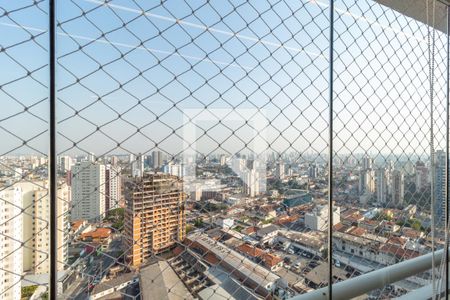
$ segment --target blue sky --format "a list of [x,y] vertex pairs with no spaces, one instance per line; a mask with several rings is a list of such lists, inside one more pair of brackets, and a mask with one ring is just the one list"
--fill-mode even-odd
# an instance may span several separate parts
[[[110,1],[107,6],[96,0],[58,1],[58,79],[59,151],[107,153],[121,144],[114,152],[147,152],[157,147],[171,154],[178,153],[182,149],[183,110],[207,107],[211,109],[261,109],[270,121],[265,146],[277,151],[326,151],[328,108],[328,1],[209,1],[165,1]],[[339,152],[427,152],[429,131],[426,28],[370,1],[336,1],[335,42],[335,132],[340,132],[334,141]],[[245,143],[252,140],[252,129],[243,123],[248,116],[243,116],[242,122],[212,120],[199,125],[210,134],[197,141],[201,152],[219,151],[213,140],[222,140],[221,149],[230,153],[245,148]],[[0,40],[3,47],[28,39],[29,33],[38,34],[47,27],[46,15],[35,6],[0,18]],[[38,44],[45,46],[48,37],[44,31],[35,41],[11,48],[10,53],[29,71],[46,65],[47,53]],[[47,90],[37,82],[28,78],[6,86],[12,96],[29,105],[46,97]],[[0,123],[21,137],[27,139],[45,130],[46,123],[25,113]],[[436,66],[437,115],[442,116],[444,95],[444,34],[437,34]],[[24,70],[8,56],[0,53],[0,63],[8,72],[0,72],[0,83],[25,75]],[[1,91],[0,98],[8,104],[0,114],[0,120],[24,109]],[[2,131],[1,136],[7,142],[0,146],[3,154],[21,141]],[[46,152],[46,138],[45,134],[29,143],[42,152]],[[31,1],[2,1],[0,7],[8,9],[25,5]],[[48,115],[43,101],[32,109],[42,120]],[[47,70],[44,68],[32,74],[41,82],[47,82]],[[443,143],[443,134],[436,134],[437,148]],[[437,120],[436,127],[442,127],[442,120]],[[78,149],[73,149],[73,141],[77,142]],[[39,5],[45,10],[46,1]]]

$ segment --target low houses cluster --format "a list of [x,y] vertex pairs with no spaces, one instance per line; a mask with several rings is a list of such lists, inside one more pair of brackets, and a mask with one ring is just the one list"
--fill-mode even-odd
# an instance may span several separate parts
[[256,235],[256,236],[260,241],[261,244],[267,243],[271,243],[274,238],[276,237],[279,230],[279,227],[275,225],[270,225],[261,228],[257,230]]
[[370,234],[354,235],[349,230],[349,233],[339,232],[333,233],[333,243],[338,250],[348,254],[353,255],[377,262],[381,264],[388,265],[396,263],[400,261],[409,259],[421,255],[418,251],[410,249],[407,246],[408,238],[393,236],[387,238]]
[[235,249],[246,257],[254,261],[259,264],[260,263],[273,272],[283,266],[283,259],[276,255],[267,252],[255,246],[249,244],[243,243]]
[[87,232],[86,232],[80,235],[82,240],[96,243],[107,244],[111,241],[111,236],[112,230],[109,228],[96,228],[95,230]]
[[298,232],[286,230],[280,230],[276,239],[278,243],[279,242],[284,244],[288,243],[290,246],[296,250],[303,250],[318,256],[322,256],[326,243],[326,238],[325,234],[318,232]]
[[233,250],[224,244],[210,238],[206,235],[201,233],[193,233],[186,238],[185,242],[189,247],[191,249],[202,257],[212,266],[219,266],[234,278],[243,282],[244,285],[263,297],[268,297],[280,278],[280,277],[269,270],[249,259],[237,251]]
[[85,220],[76,220],[71,223],[71,234],[73,237],[77,237],[79,235],[87,232],[92,230],[92,225],[87,222],[89,221]]

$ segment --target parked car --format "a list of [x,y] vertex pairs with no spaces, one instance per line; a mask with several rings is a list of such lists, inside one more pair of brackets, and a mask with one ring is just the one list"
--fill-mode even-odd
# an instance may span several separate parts
[[308,258],[312,258],[312,255],[310,253],[306,252],[302,252],[301,255],[304,257]]

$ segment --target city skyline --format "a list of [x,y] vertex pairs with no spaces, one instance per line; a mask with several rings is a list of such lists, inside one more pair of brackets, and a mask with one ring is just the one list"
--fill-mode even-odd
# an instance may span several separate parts
[[[74,146],[99,153],[106,153],[116,147],[119,141],[126,150],[137,153],[153,149],[157,143],[161,150],[171,153],[178,152],[183,139],[165,141],[173,129],[183,128],[183,110],[209,108],[225,109],[263,109],[272,125],[268,129],[269,142],[279,152],[289,146],[283,139],[276,139],[278,128],[285,128],[285,138],[299,151],[314,149],[326,152],[327,128],[327,81],[320,73],[328,71],[319,60],[325,60],[328,43],[322,35],[307,47],[302,47],[304,36],[291,37],[289,31],[278,29],[277,38],[265,33],[262,40],[256,26],[249,32],[235,34],[232,30],[233,21],[222,23],[202,11],[201,18],[205,25],[198,23],[199,17],[176,18],[177,14],[184,15],[187,6],[164,8],[160,12],[147,14],[153,30],[166,30],[168,35],[165,40],[183,41],[187,33],[194,35],[201,47],[209,42],[222,42],[224,49],[218,48],[209,55],[227,57],[230,62],[223,66],[215,62],[222,60],[204,55],[211,49],[168,44],[162,39],[155,38],[142,50],[131,35],[115,35],[114,27],[110,36],[93,37],[89,40],[81,39],[85,27],[83,18],[69,22],[80,8],[68,5],[60,7],[60,44],[59,101],[57,114],[59,121],[58,149],[64,152]],[[397,149],[407,152],[426,151],[422,145],[429,140],[428,110],[422,99],[427,94],[426,90],[405,82],[403,89],[387,91],[387,87],[377,83],[383,92],[380,96],[370,90],[357,61],[349,65],[337,60],[336,71],[344,73],[335,84],[336,93],[334,127],[339,136],[334,141],[337,152],[346,147],[365,151],[377,141],[378,152],[388,152]],[[82,85],[73,83],[74,77],[93,72],[89,65],[97,62],[107,63],[120,53],[130,55],[130,63],[147,57],[151,62],[157,59],[168,63],[162,67],[156,65],[151,74],[159,70],[170,77],[158,76],[162,82],[152,82],[151,93],[142,91],[139,85],[116,87],[97,81],[101,78],[87,77]],[[176,100],[181,97],[165,88],[164,93],[161,88],[173,74],[185,74],[184,65],[199,68],[189,71],[200,80],[199,74],[210,74],[209,68],[217,66],[216,74],[231,82],[240,87],[224,99],[210,93],[215,79],[214,73],[206,80],[209,91],[195,96],[194,100]],[[287,65],[274,64],[273,80],[278,91],[272,95],[262,86],[262,95],[255,89],[245,90],[245,73],[232,72],[246,56],[236,52],[239,46],[255,52],[250,61],[267,60],[265,51],[269,51],[278,60],[287,61]],[[424,33],[419,25],[411,24],[405,29],[390,27],[387,32],[384,24],[372,17],[344,9],[344,1],[336,9],[342,20],[336,26],[338,33],[350,20],[364,27],[375,24],[372,30],[383,30],[384,34],[400,34],[399,39],[418,43],[419,47],[401,48],[402,52],[414,53],[426,46]],[[26,146],[4,131],[4,138],[21,148],[30,146],[43,153],[47,152],[46,124],[40,121],[48,114],[45,107],[45,90],[40,87],[41,101],[34,107],[33,130],[28,133],[18,125],[16,135],[30,139]],[[99,22],[116,13],[146,42],[151,37],[139,28],[140,19],[133,23],[134,17],[141,11],[147,12],[146,7],[129,7],[121,3],[99,5],[102,1],[82,0],[79,4],[92,10]],[[316,18],[323,18],[325,25],[327,4],[320,1],[309,1],[304,4]],[[258,76],[267,77],[268,66],[255,65],[250,72],[249,86],[258,83]],[[185,94],[185,89],[198,90],[200,82],[179,80],[173,90]],[[3,22],[1,27],[5,30],[5,42],[14,43],[13,35],[20,30],[11,22]],[[128,64],[130,75],[117,73],[119,66],[107,70],[113,74],[113,81],[126,82],[137,70]],[[403,61],[402,73],[412,68],[420,81],[426,78],[426,73],[407,61]],[[42,26],[42,20],[37,17],[22,20],[29,32]],[[93,59],[78,57],[71,61],[70,54],[79,44]],[[177,46],[185,48],[189,57],[202,57],[205,62],[192,60],[175,51]],[[296,7],[291,3],[286,7],[280,5],[273,7],[285,15]],[[373,124],[389,125],[393,129],[388,131],[372,130]],[[394,103],[399,94],[405,96],[402,100],[412,104],[399,107]],[[66,72],[74,63],[83,68],[75,75]],[[353,117],[354,112],[367,110],[374,113],[361,115],[360,121]],[[209,149],[214,148],[206,137],[198,143]],[[17,113],[18,107],[11,107],[11,111],[5,109],[4,117]],[[38,45],[47,36],[45,32],[37,31]],[[18,116],[7,126],[16,126],[23,116]],[[443,144],[444,138],[437,130],[436,142]],[[138,105],[149,95],[150,106]],[[309,24],[308,29],[315,33],[321,28]],[[186,33],[172,26],[177,19],[183,21],[177,23]],[[442,129],[442,119],[437,117],[435,126]],[[104,54],[102,58],[90,52],[95,49]],[[365,60],[374,59],[373,53],[365,53]],[[302,72],[296,75],[290,69],[301,67]],[[157,54],[147,50],[167,47]],[[324,86],[319,90],[308,86],[315,79],[314,86]],[[355,136],[348,131],[348,127],[358,129]],[[379,8],[371,7],[371,13],[376,16]],[[108,26],[117,26],[118,17],[113,16],[114,22]],[[350,88],[355,82],[365,89]],[[83,86],[96,90],[96,94],[89,93]],[[295,78],[294,82],[285,84],[287,77]],[[122,47],[131,38],[131,48]],[[343,52],[342,46],[337,45],[337,55]],[[442,97],[441,90],[436,89],[436,98]],[[435,111],[443,111],[444,107],[437,104]],[[18,96],[26,103],[29,95]],[[119,39],[118,45],[111,44],[111,39]],[[302,117],[301,111],[308,111],[308,117]],[[371,94],[370,101],[365,101],[365,94]],[[184,106],[184,102],[193,102],[197,104]],[[356,41],[365,44],[363,36]],[[289,132],[288,124],[297,131]],[[222,4],[218,8],[226,10],[226,5]],[[443,40],[437,32],[437,42]],[[143,142],[149,146],[137,148]],[[206,37],[208,30],[215,35]],[[438,72],[435,79],[443,80]],[[242,94],[252,95],[245,100]],[[394,116],[408,116],[402,120]],[[4,148],[0,153],[4,153],[11,148]],[[224,143],[222,147],[235,147]],[[416,92],[409,92],[410,85]],[[399,25],[406,21],[398,19]],[[222,128],[221,134],[228,132]],[[409,135],[403,138],[400,133]]]

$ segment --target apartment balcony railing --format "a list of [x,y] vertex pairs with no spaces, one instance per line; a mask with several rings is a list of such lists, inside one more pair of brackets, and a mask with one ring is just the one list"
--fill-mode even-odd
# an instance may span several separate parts
[[[333,285],[332,293],[333,299],[352,299],[371,292],[377,289],[381,289],[387,285],[406,279],[409,277],[422,273],[440,265],[445,259],[443,250],[439,250],[434,253],[424,255],[408,260],[350,279],[337,283]],[[431,283],[400,298],[409,299],[432,299],[434,295],[439,296],[433,291],[433,287]],[[329,293],[328,288],[322,288],[309,293],[297,296],[292,298],[297,300],[318,299],[329,299]],[[443,297],[442,293],[439,297]]]
[[217,295],[237,299],[348,299],[362,295],[369,299],[405,298],[424,299],[447,298],[448,279],[448,209],[449,89],[449,11],[444,1],[348,0],[204,0],[200,1],[90,0],[0,0],[0,255],[0,299],[97,299],[104,296],[137,299],[149,296],[213,299]]

